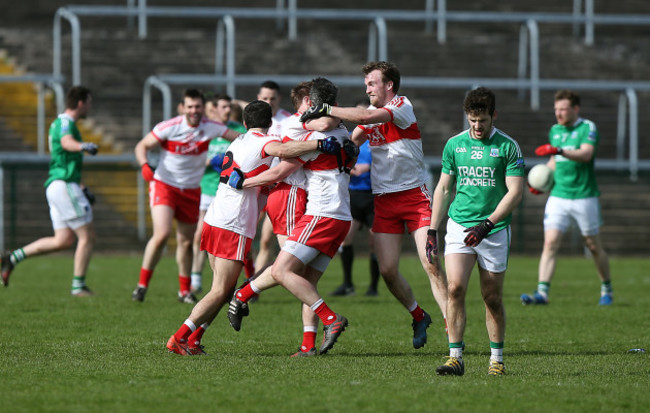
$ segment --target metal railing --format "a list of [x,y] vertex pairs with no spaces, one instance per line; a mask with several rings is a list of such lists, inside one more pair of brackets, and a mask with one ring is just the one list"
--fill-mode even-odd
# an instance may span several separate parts
[[45,119],[46,115],[45,110],[45,89],[49,88],[54,91],[57,113],[61,113],[64,108],[65,93],[62,84],[62,78],[56,76],[41,74],[29,74],[25,75],[0,75],[0,83],[35,83],[37,87],[37,153],[41,154],[45,154],[46,134],[46,128]]

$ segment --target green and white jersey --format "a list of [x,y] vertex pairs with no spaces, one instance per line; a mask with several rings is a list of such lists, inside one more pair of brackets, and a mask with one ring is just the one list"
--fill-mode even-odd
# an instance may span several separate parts
[[594,162],[597,147],[600,138],[595,124],[589,120],[579,118],[572,126],[568,127],[557,124],[551,127],[549,134],[550,145],[564,149],[579,149],[583,143],[594,145],[594,155],[589,162],[579,162],[571,160],[561,155],[554,155],[556,168],[554,175],[555,183],[549,195],[567,199],[579,199],[599,196],[600,194],[595,175]]
[[[456,183],[456,195],[449,209],[449,217],[459,224],[467,228],[476,225],[490,216],[507,192],[506,176],[524,176],[524,160],[518,144],[515,140],[496,128],[492,129],[491,135],[480,141],[471,137],[469,129],[449,139],[444,148],[442,159],[442,172],[455,177]],[[496,224],[492,232],[496,232],[508,226],[511,220],[511,214]]]
[[53,122],[50,127],[48,139],[51,156],[49,167],[49,176],[44,185],[46,188],[53,180],[62,180],[66,182],[70,182],[81,183],[81,178],[83,156],[82,152],[67,152],[61,145],[61,139],[66,135],[71,135],[77,142],[82,142],[81,135],[74,120],[68,115],[64,114],[60,114]]
[[[207,166],[200,183],[202,194],[213,196],[215,196],[219,183],[220,173],[215,170],[210,166]],[[231,142],[221,137],[218,137],[210,141],[207,153],[207,159],[211,159],[218,154],[224,155]],[[225,125],[230,129],[242,133],[246,132],[245,127],[237,122],[229,121]]]

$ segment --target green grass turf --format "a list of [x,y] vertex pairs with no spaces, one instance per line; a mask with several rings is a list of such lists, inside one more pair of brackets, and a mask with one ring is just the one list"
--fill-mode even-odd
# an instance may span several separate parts
[[379,411],[384,412],[457,411],[480,412],[514,411],[539,412],[645,412],[650,410],[650,354],[630,354],[627,350],[640,347],[650,350],[650,259],[611,259],[616,303],[610,308],[598,308],[599,286],[592,261],[581,258],[561,258],[551,292],[551,305],[526,308],[519,303],[520,293],[530,293],[536,286],[537,258],[512,257],[506,280],[506,309],[508,317],[505,356],[507,377],[487,377],[489,348],[476,271],[472,276],[468,298],[468,323],[466,331],[465,377],[437,377],[434,371],[448,353],[443,321],[434,303],[426,278],[416,259],[404,256],[401,267],[422,306],[434,317],[427,346],[419,350],[412,349],[410,317],[381,283],[378,297],[363,296],[368,283],[367,258],[359,257],[355,262],[356,297],[326,297],[341,281],[340,261],[335,259],[321,281],[321,290],[331,308],[349,317],[350,325],[329,355],[306,359],[289,359],[301,342],[299,303],[281,287],[265,292],[257,303],[251,305],[251,317],[245,318],[241,332],[234,332],[228,325],[224,309],[204,337],[208,357],[183,357],[167,353],[165,343],[190,313],[191,306],[176,302],[176,267],[172,258],[166,257],[159,264],[145,303],[133,303],[129,297],[138,279],[139,256],[95,256],[90,264],[88,284],[98,295],[87,299],[69,297],[72,258],[65,255],[29,259],[17,267],[9,288],[0,290],[0,411],[22,412],[151,411],[280,412]]

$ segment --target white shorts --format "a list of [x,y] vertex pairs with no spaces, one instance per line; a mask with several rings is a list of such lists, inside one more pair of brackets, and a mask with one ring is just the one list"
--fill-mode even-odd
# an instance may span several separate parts
[[92,222],[93,218],[92,209],[87,199],[84,195],[79,184],[75,183],[67,183],[61,180],[55,180],[50,183],[46,189],[46,196],[50,210],[50,216],[54,230],[65,228],[69,228],[73,230]]
[[295,241],[287,240],[282,250],[287,252],[293,255],[306,265],[322,273],[324,273],[331,259],[328,255],[322,253],[316,249],[299,243]]
[[546,203],[544,218],[544,230],[556,229],[564,233],[568,230],[571,222],[575,222],[579,228],[583,236],[592,236],[598,234],[602,222],[599,199],[595,197],[579,199],[567,199],[551,196]]
[[508,262],[510,242],[511,242],[511,231],[510,226],[490,235],[482,240],[477,247],[469,247],[465,245],[464,240],[468,234],[463,231],[467,228],[448,218],[447,231],[445,238],[445,255],[454,254],[472,254],[477,255],[477,261],[479,266],[488,271],[495,273],[500,273],[506,271]]
[[201,194],[200,199],[200,205],[199,210],[202,211],[207,211],[211,202],[214,200],[215,196],[207,195],[205,194]]

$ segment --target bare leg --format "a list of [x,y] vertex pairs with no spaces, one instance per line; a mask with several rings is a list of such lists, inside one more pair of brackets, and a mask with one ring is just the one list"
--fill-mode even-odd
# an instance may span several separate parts
[[432,292],[444,318],[446,315],[446,308],[448,295],[446,275],[443,268],[441,267],[439,259],[435,259],[434,264],[429,263],[426,254],[425,246],[426,246],[427,233],[428,227],[423,227],[413,232],[413,237],[415,241],[419,257],[422,265],[429,279]]
[[93,250],[95,238],[95,230],[92,222],[88,223],[88,224],[78,228],[74,231],[78,239],[74,257],[74,276],[85,276]]
[[170,207],[163,205],[157,205],[152,208],[153,234],[145,248],[142,265],[142,267],[149,270],[153,270],[159,261],[168,238],[172,229],[172,223],[174,212]]
[[503,287],[505,276],[505,271],[500,273],[494,273],[486,270],[479,267],[480,283],[482,296],[485,304],[486,314],[486,325],[490,342],[503,343],[505,336],[506,316],[503,301]]
[[466,319],[465,299],[469,280],[473,267],[476,261],[476,255],[470,254],[450,254],[445,256],[446,267],[447,271],[448,292],[447,311],[447,318],[450,343],[458,343],[463,341]]
[[539,269],[539,276],[538,281],[550,283],[554,275],[557,259],[557,255],[560,247],[563,234],[562,232],[556,229],[545,230],[544,237],[544,245],[542,254],[540,258]]
[[610,269],[608,256],[605,251],[602,245],[601,239],[599,235],[592,236],[585,236],[584,239],[585,244],[591,253],[593,257],[599,277],[602,282],[606,282],[610,281]]
[[402,234],[375,233],[374,241],[378,259],[380,272],[385,281],[388,288],[398,301],[407,309],[415,303],[415,298],[411,288],[407,281],[398,270],[399,258],[401,250]]

